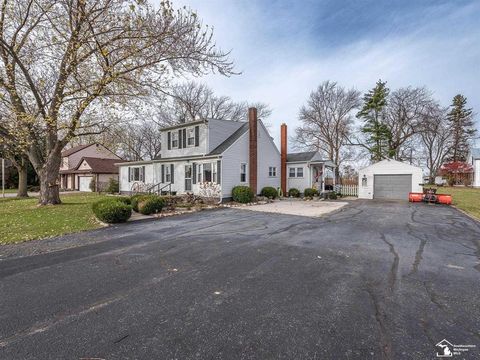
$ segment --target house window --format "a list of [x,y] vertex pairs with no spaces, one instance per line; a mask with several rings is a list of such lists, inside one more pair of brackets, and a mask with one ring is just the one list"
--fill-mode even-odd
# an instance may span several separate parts
[[202,174],[203,176],[202,171],[202,164],[198,164],[197,167],[197,181],[198,183],[202,183],[202,177],[203,179]]
[[172,144],[172,148],[178,148],[179,144],[179,141],[178,132],[172,132],[172,138],[171,142]]
[[289,168],[289,176],[290,178],[294,178],[296,175],[295,168]]
[[165,169],[165,179],[166,183],[170,183],[172,178],[171,173],[171,167],[168,165],[166,165],[164,169]]
[[297,170],[296,177],[303,177],[303,167],[298,167]]
[[185,165],[185,191],[191,191],[192,189],[192,165]]
[[129,180],[130,182],[135,181],[144,181],[144,167],[130,167],[129,170]]
[[211,182],[212,180],[212,164],[210,163],[207,163],[203,164],[203,181],[206,182]]
[[195,144],[195,133],[194,128],[191,128],[187,129],[187,145],[190,146],[194,146]]
[[277,171],[276,167],[269,167],[269,171],[268,176],[271,177],[276,177],[277,175]]
[[246,182],[247,166],[247,164],[245,163],[241,163],[240,166],[240,182]]
[[213,163],[212,164],[212,181],[215,183],[219,182],[216,180],[218,180],[217,173],[217,163],[215,162]]

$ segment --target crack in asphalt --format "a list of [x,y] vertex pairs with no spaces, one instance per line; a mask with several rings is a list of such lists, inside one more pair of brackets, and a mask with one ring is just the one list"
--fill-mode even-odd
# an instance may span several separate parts
[[368,282],[366,289],[367,293],[368,293],[372,303],[374,310],[374,314],[376,322],[377,322],[380,335],[379,342],[382,358],[384,360],[389,360],[393,359],[392,348],[392,340],[386,325],[387,321],[387,316],[385,311],[377,296],[374,291],[373,285]]
[[388,278],[388,282],[390,293],[394,291],[397,278],[398,269],[399,263],[399,256],[395,249],[394,245],[387,240],[385,233],[380,233],[382,241],[386,243],[388,245],[390,253],[394,256],[390,271],[389,272]]

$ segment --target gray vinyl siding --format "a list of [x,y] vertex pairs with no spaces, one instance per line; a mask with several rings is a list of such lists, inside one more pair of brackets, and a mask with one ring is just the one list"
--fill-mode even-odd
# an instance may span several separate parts
[[[234,144],[223,153],[222,160],[222,197],[225,198],[232,197],[231,192],[233,187],[239,185],[248,185],[248,164],[249,154],[248,149],[249,145],[248,140],[248,132],[240,137]],[[247,172],[246,183],[240,183],[240,163],[247,163]]]
[[212,151],[229,137],[245,123],[243,122],[230,121],[220,120],[215,120],[213,119],[208,121],[208,152]]
[[[223,153],[222,162],[222,197],[226,198],[231,197],[231,191],[234,186],[239,185],[249,185],[248,163],[249,161],[249,135],[247,131],[229,148]],[[257,147],[257,189],[259,193],[264,186],[271,186],[277,188],[280,186],[280,154],[269,134],[260,120],[257,129],[258,140]],[[240,163],[247,163],[247,183],[240,183]],[[277,176],[270,178],[268,175],[268,169],[271,165],[277,168]]]

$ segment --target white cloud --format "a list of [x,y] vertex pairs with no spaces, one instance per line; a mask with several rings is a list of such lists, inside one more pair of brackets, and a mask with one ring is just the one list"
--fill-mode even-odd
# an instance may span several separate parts
[[[480,24],[470,21],[473,14],[480,14],[480,6],[476,4],[458,8],[446,17],[440,6],[431,10],[427,19],[408,33],[400,34],[395,31],[379,40],[367,37],[360,38],[340,47],[319,46],[313,37],[306,35],[299,19],[302,14],[288,14],[288,10],[282,9],[282,16],[275,18],[253,2],[184,0],[181,4],[186,4],[197,10],[206,23],[214,26],[217,42],[222,49],[233,49],[232,56],[243,75],[224,78],[217,76],[208,76],[202,79],[214,88],[217,93],[228,95],[237,100],[260,101],[269,103],[274,110],[270,120],[272,134],[278,139],[280,123],[285,122],[289,125],[290,135],[298,124],[297,116],[299,108],[306,100],[310,92],[323,80],[334,80],[347,87],[354,87],[363,92],[372,87],[379,78],[386,81],[391,88],[403,86],[425,86],[434,92],[436,98],[447,106],[455,94],[462,93],[469,98],[469,103],[480,112],[480,84],[480,47],[478,43],[480,38]],[[276,37],[275,33],[277,29],[283,29]],[[305,24],[306,29],[312,24]]]

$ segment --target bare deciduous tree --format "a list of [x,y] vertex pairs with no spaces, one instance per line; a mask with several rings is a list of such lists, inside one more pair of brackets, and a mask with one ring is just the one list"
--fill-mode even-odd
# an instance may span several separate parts
[[[300,111],[300,120],[303,124],[296,131],[296,141],[305,147],[314,149],[322,152],[339,166],[341,165],[345,155],[347,140],[351,133],[354,115],[351,113],[360,106],[360,93],[356,90],[352,89],[348,90],[331,81],[326,81],[319,86],[316,90],[311,93],[306,106],[303,106]],[[336,175],[338,176],[338,166]]]
[[447,120],[447,109],[443,108],[439,104],[431,103],[423,112],[421,126],[419,134],[422,142],[426,168],[428,169],[429,179],[429,183],[433,183],[435,175],[449,153],[451,144],[452,133]]
[[389,152],[393,158],[400,161],[410,159],[415,148],[415,136],[419,131],[424,118],[423,114],[431,105],[433,101],[430,92],[423,88],[414,88],[409,87],[398,89],[390,93],[388,97],[388,102],[384,118],[384,122],[390,134],[388,142]]
[[124,0],[1,0],[0,9],[0,98],[12,112],[12,121],[0,127],[1,135],[22,144],[40,179],[40,204],[60,204],[57,181],[61,158],[61,152],[65,145],[77,136],[92,134],[105,130],[105,109],[126,104],[132,98],[148,95],[152,88],[162,89],[173,74],[189,73],[200,75],[212,71],[227,75],[233,74],[233,65],[227,54],[217,49],[213,41],[212,32],[204,27],[195,13],[184,9],[175,10],[168,1],[162,1],[157,11],[146,1]]

